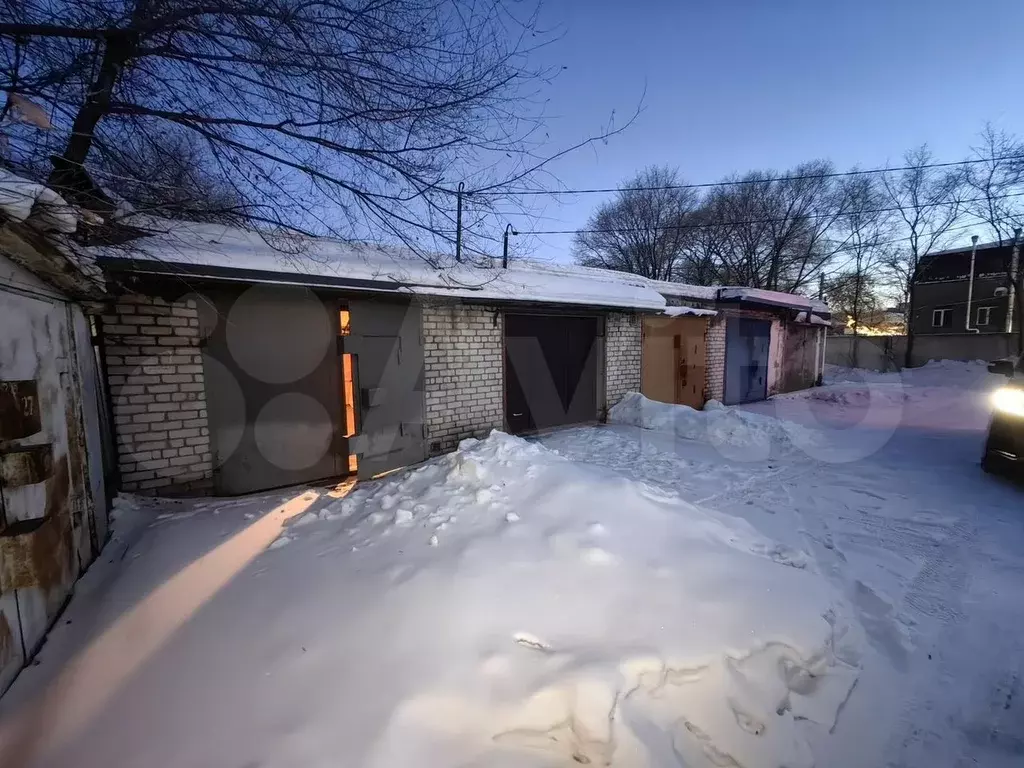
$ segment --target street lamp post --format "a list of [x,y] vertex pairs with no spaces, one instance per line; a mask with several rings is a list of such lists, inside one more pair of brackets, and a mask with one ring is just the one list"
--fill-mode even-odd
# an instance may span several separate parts
[[508,260],[508,254],[509,234],[518,235],[518,233],[509,222],[505,229],[503,240],[503,251],[502,268],[507,270]]

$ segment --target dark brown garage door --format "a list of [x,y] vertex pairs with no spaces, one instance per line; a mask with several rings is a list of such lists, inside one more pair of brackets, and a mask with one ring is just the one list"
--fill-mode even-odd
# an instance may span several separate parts
[[597,420],[598,318],[590,317],[509,314],[505,316],[505,357],[506,419],[509,430],[514,433]]

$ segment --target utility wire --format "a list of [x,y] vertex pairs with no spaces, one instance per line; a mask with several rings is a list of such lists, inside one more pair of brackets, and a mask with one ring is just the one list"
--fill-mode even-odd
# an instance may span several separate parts
[[939,202],[914,206],[897,206],[857,211],[846,214],[833,212],[818,213],[781,218],[771,218],[734,221],[706,222],[701,223],[670,225],[657,225],[649,227],[546,230],[519,230],[519,235],[566,235],[579,233],[594,234],[638,233],[649,232],[653,230],[662,231],[714,228],[779,223],[794,220],[829,218],[840,220],[845,216],[892,212],[896,212],[910,208],[925,208],[960,205],[991,200],[1000,200],[1024,196],[1024,191],[1004,195]]
[[[848,177],[899,172],[903,171],[958,167],[987,163],[1015,160],[1024,160],[1024,154],[936,163],[813,174],[779,176],[761,179],[744,179],[673,185],[594,188],[551,190],[500,190],[490,187],[463,192],[464,195],[508,196],[544,196],[609,193],[641,191],[661,191],[683,189],[702,189],[720,187],[765,184],[777,182]],[[453,190],[445,190],[452,194],[458,194]]]

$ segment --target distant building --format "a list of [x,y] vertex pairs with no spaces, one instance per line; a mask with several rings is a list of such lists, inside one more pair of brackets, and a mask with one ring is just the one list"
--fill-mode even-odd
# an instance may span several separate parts
[[924,255],[920,262],[914,282],[914,307],[910,322],[915,334],[962,334],[975,327],[982,334],[1004,333],[1012,330],[1012,286],[1009,278],[1015,257],[1013,244],[990,243],[977,246],[973,275],[973,294],[969,297],[971,281],[971,246]]

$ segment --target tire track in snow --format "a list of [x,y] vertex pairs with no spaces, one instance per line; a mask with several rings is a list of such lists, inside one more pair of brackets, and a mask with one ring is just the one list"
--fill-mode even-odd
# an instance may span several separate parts
[[968,576],[965,553],[971,550],[977,529],[963,517],[951,526],[949,538],[935,547],[910,585],[904,599],[906,605],[926,617],[935,619],[944,624],[949,624],[963,619],[962,603]]

